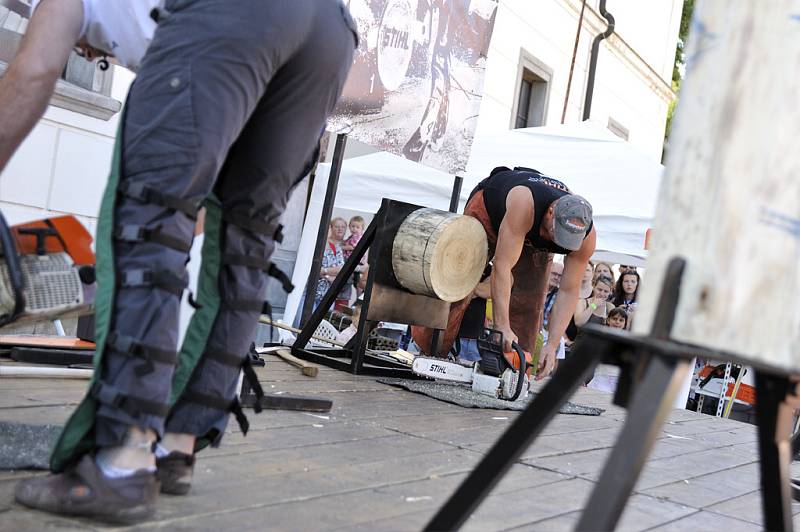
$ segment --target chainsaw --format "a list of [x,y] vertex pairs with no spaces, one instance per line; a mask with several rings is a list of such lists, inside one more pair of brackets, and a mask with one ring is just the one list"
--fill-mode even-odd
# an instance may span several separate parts
[[0,213],[0,327],[16,322],[50,320],[59,318],[74,317],[91,312],[94,297],[95,281],[94,269],[95,257],[91,247],[92,237],[79,221],[72,216],[62,216],[34,221],[9,227]]
[[477,341],[481,359],[469,367],[443,358],[417,357],[412,362],[412,373],[436,380],[456,383],[471,384],[472,390],[481,394],[509,401],[523,400],[527,397],[529,384],[528,369],[531,365],[526,358],[527,353],[516,343],[512,343],[513,352],[503,353],[503,334],[498,330],[485,329],[480,335]]

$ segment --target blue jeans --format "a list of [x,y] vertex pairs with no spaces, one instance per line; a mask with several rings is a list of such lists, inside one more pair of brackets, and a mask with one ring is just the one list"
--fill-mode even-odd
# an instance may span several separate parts
[[458,340],[460,344],[460,350],[458,356],[459,360],[470,361],[477,361],[481,359],[481,356],[478,349],[477,339],[463,338],[459,338]]

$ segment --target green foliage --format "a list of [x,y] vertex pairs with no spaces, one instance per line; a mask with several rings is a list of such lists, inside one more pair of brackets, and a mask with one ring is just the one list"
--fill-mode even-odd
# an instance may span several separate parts
[[[695,0],[684,0],[679,32],[678,41],[675,54],[672,78],[672,88],[678,96],[679,94],[682,78],[682,74],[685,64],[685,55],[684,51],[691,23]],[[668,111],[665,132],[665,143],[669,136],[673,115],[678,102],[677,96],[670,104]]]

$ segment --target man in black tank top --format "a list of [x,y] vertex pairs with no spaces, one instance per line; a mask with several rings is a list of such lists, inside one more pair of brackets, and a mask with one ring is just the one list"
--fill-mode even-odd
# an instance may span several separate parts
[[[506,341],[505,349],[509,351],[511,341],[517,341],[519,332],[520,337],[538,333],[542,306],[536,302],[536,306],[530,307],[534,314],[515,319],[513,315],[519,308],[530,306],[524,299],[546,291],[549,267],[554,253],[565,255],[564,268],[560,288],[548,320],[548,341],[542,350],[537,376],[538,380],[550,374],[554,366],[558,346],[576,306],[583,271],[595,249],[596,235],[593,227],[591,206],[585,199],[572,193],[566,185],[533,169],[517,167],[512,170],[502,167],[492,171],[491,175],[480,183],[473,192],[471,200],[483,202],[492,230],[497,234],[491,280],[494,326],[502,332]],[[525,285],[528,280],[516,278],[524,260],[537,267],[524,270],[529,275],[537,278],[533,292],[526,290],[518,294],[517,285]],[[512,329],[512,321],[516,328],[527,329],[516,331]],[[546,257],[535,258],[543,252]]]

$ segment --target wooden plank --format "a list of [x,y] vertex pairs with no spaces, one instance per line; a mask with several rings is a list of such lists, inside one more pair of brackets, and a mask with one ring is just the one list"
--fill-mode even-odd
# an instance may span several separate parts
[[768,3],[710,0],[697,4],[687,52],[689,64],[671,137],[647,268],[647,277],[633,324],[636,332],[649,332],[666,266],[674,256],[687,259],[672,337],[691,344],[726,351],[759,365],[795,372],[800,369],[800,259],[800,157],[794,147],[800,135],[800,106],[793,105],[800,90],[800,76],[793,75],[800,60],[798,6],[795,0],[776,0]]
[[92,350],[96,347],[94,343],[86,341],[73,337],[42,335],[0,335],[0,347],[6,348],[19,346],[32,347],[39,347],[65,349]]

